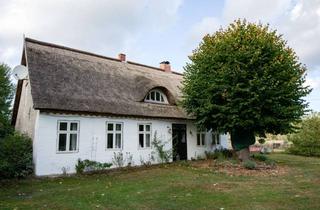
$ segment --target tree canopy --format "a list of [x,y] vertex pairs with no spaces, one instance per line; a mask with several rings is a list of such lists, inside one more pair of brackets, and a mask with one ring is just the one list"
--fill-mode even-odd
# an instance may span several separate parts
[[12,131],[12,127],[10,125],[11,111],[10,107],[12,102],[14,91],[14,85],[11,83],[10,78],[10,68],[8,65],[4,64],[0,64],[0,138],[1,140],[4,136]]
[[190,57],[191,62],[186,65],[182,90],[183,96],[182,105],[188,113],[194,115],[198,126],[202,128],[211,129],[230,133],[233,146],[237,151],[247,147],[255,142],[255,135],[263,136],[265,133],[282,134],[289,132],[293,129],[292,123],[298,121],[305,112],[307,104],[303,98],[312,90],[304,86],[306,71],[306,67],[300,63],[296,53],[288,45],[281,35],[277,34],[276,30],[271,30],[268,25],[250,23],[245,20],[236,20],[225,29],[221,29],[213,34],[205,36],[200,44]]

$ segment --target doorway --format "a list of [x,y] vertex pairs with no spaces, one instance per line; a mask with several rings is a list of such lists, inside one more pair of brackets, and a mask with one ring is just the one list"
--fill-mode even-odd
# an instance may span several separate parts
[[187,160],[187,143],[186,128],[186,124],[172,124],[172,136],[173,154],[173,161],[182,160]]

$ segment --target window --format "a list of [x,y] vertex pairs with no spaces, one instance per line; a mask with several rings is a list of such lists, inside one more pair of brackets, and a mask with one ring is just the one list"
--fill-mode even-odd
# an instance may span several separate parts
[[198,131],[197,136],[197,146],[205,146],[206,142],[206,132],[202,131]]
[[79,129],[79,122],[75,121],[58,121],[58,136],[57,151],[60,152],[76,152],[78,149]]
[[150,102],[157,103],[168,104],[168,101],[166,96],[162,91],[158,89],[153,89],[155,90],[151,90],[148,94],[145,99],[145,102]]
[[122,147],[122,137],[123,123],[113,122],[107,122],[106,125],[106,146],[107,149],[121,149]]
[[139,142],[139,148],[150,148],[151,144],[151,124],[138,124],[138,128]]
[[212,145],[220,145],[220,134],[217,132],[212,132]]

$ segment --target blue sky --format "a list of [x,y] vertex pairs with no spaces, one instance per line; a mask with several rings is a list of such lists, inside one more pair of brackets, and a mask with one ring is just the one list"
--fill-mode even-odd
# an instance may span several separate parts
[[134,1],[130,0],[50,0],[46,1],[38,0],[0,0],[0,62],[4,62],[12,66],[19,64],[21,55],[23,33],[28,37],[89,51],[115,58],[119,52],[126,53],[128,60],[134,61],[154,66],[158,66],[161,61],[169,60],[174,70],[183,72],[183,67],[188,61],[188,57],[197,46],[205,33],[212,33],[221,27],[226,27],[229,23],[238,18],[245,18],[252,22],[269,23],[271,27],[279,31],[297,53],[302,63],[306,64],[308,71],[307,84],[315,90],[306,98],[310,103],[310,108],[320,112],[320,0],[208,0],[195,1],[189,0],[138,0]]

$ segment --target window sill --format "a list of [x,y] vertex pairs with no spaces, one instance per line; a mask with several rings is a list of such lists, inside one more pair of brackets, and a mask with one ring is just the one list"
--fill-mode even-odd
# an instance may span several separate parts
[[77,153],[80,151],[76,150],[78,151],[56,151],[56,154],[70,154]]
[[108,151],[121,151],[124,149],[122,148],[107,148],[105,149],[106,153]]
[[138,147],[138,150],[151,150],[153,148],[149,147],[147,147],[141,148],[143,147]]

